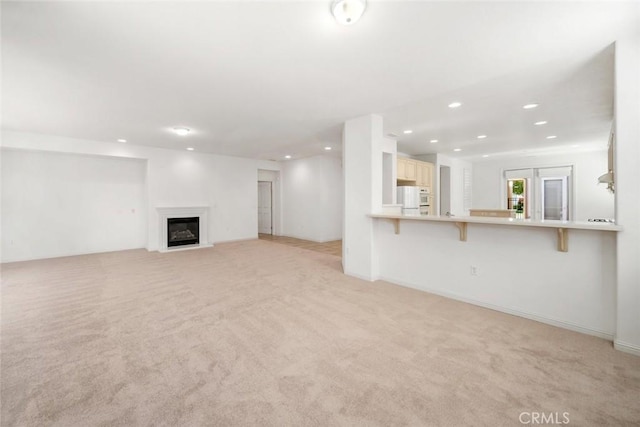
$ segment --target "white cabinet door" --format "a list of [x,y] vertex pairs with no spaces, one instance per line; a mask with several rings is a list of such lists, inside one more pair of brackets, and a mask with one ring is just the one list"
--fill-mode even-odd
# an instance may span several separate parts
[[258,181],[258,232],[264,234],[272,234],[272,183],[268,181]]

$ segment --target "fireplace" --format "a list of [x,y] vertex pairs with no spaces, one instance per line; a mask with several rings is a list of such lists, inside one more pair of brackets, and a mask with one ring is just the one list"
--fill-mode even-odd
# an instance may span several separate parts
[[200,243],[199,238],[199,231],[200,227],[199,222],[199,217],[188,217],[184,218],[167,218],[167,247],[172,247],[186,245],[196,245]]
[[[175,251],[186,249],[206,248],[214,246],[210,242],[208,222],[209,206],[195,206],[156,207],[158,215],[158,251],[162,252]],[[172,231],[177,231],[174,239],[172,239]],[[183,223],[178,228],[178,223]]]

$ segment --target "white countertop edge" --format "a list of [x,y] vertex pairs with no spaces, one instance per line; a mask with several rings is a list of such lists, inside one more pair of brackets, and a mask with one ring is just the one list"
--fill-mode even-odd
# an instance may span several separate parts
[[623,231],[622,227],[612,223],[604,223],[581,221],[534,220],[528,219],[475,217],[467,216],[451,216],[453,217],[423,215],[419,216],[415,215],[399,215],[379,213],[372,213],[367,216],[374,218],[380,218],[406,220],[451,222],[455,223],[457,222],[516,226],[535,227],[554,228],[577,229],[604,231]]

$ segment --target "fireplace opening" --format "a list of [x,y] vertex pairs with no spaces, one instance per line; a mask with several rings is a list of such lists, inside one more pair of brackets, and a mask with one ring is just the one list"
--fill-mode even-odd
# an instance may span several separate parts
[[167,246],[170,247],[188,245],[199,244],[199,217],[191,217],[187,218],[169,218],[167,224],[168,229],[167,238]]

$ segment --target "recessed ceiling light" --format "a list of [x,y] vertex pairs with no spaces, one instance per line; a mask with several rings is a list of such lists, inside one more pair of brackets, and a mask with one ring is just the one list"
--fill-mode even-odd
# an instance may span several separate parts
[[460,148],[456,148],[452,151],[457,152],[459,152],[463,150]]
[[457,108],[461,106],[463,104],[459,102],[453,102],[448,105],[449,108]]
[[332,150],[332,147],[328,146],[326,146],[325,145],[324,150],[328,151]]
[[124,143],[128,142],[127,141],[126,139],[118,139],[117,142]]
[[410,134],[414,131],[410,130],[404,130],[403,133],[406,134]]
[[487,138],[487,135],[479,135],[478,134],[477,139],[482,139]]
[[437,139],[434,139],[430,140],[430,143],[436,143],[439,141]]
[[194,151],[194,148],[192,147],[187,147],[186,150],[190,151]]
[[190,133],[190,129],[183,127],[174,127],[173,130],[177,135],[181,136],[185,136],[189,134]]
[[488,156],[490,155],[486,154],[481,156],[484,158],[490,157]]
[[555,135],[549,135],[551,136],[547,136],[546,139],[554,139],[558,137]]
[[533,103],[529,103],[531,104],[527,104],[522,107],[525,109],[533,109],[539,106],[539,104]]
[[547,121],[537,121],[539,122],[535,122],[534,124],[540,126],[540,125],[544,125],[547,124]]
[[291,155],[285,155],[285,157],[284,155],[285,159],[291,159]]

